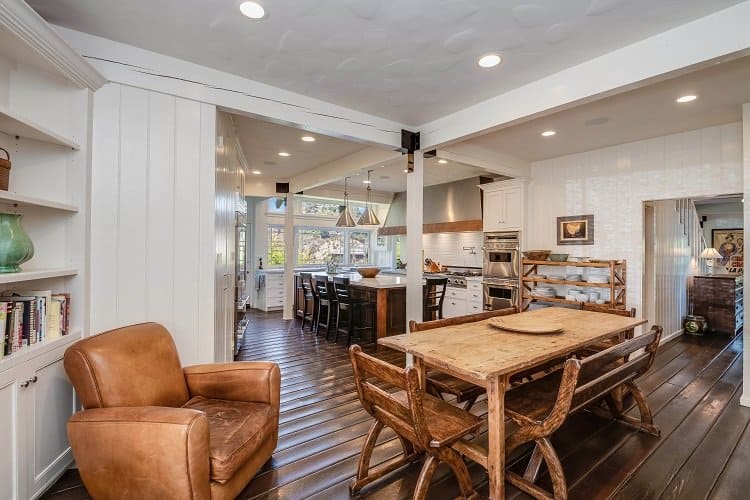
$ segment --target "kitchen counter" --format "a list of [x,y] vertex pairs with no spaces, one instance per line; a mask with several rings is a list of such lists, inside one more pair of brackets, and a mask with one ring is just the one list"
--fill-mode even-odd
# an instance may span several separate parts
[[[365,301],[375,303],[375,323],[374,328],[377,338],[406,333],[406,276],[379,275],[374,278],[364,278],[357,273],[342,273],[332,274],[317,272],[314,276],[343,277],[349,278],[352,297]],[[304,299],[300,294],[295,294],[295,310],[299,313],[301,309],[300,305]],[[299,281],[299,273],[295,273],[295,288]]]

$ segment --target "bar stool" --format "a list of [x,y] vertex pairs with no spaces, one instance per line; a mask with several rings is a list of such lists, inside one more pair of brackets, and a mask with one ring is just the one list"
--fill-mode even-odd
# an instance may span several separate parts
[[357,332],[361,334],[366,331],[374,332],[374,317],[375,303],[361,298],[352,298],[349,278],[341,277],[334,277],[333,284],[335,295],[337,301],[336,334],[335,340],[337,343],[340,332],[346,335],[347,342],[347,346],[351,345],[352,340]]
[[[313,329],[314,319],[314,297],[312,289],[312,273],[300,273],[300,278],[303,291],[303,310],[302,324],[301,328],[304,330],[306,321],[310,322],[311,331]],[[310,310],[308,311],[308,304]]]
[[315,275],[313,278],[313,291],[316,300],[315,305],[315,332],[319,336],[321,327],[326,327],[326,338],[330,330],[330,322],[332,314],[332,298],[329,292],[329,281],[327,275]]
[[[435,319],[443,319],[443,306],[447,285],[447,278],[426,277],[423,289],[423,321],[431,321]],[[433,317],[437,312],[437,318]]]

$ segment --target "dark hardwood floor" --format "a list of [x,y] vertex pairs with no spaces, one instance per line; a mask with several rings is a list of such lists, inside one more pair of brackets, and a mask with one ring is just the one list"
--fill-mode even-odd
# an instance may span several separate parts
[[[738,406],[742,385],[742,338],[713,337],[697,338],[684,336],[661,347],[653,368],[641,381],[663,434],[659,439],[585,412],[572,416],[552,440],[563,462],[571,499],[737,499],[750,497],[750,425],[750,409]],[[283,322],[278,314],[254,313],[239,358],[243,360],[274,360],[282,367],[280,443],[274,455],[242,493],[241,499],[340,499],[349,498],[348,481],[355,474],[358,456],[371,420],[359,405],[345,347],[301,331],[297,322]],[[359,496],[376,499],[410,499],[421,464],[415,464],[365,489]],[[73,469],[64,475],[43,498],[54,499],[88,499],[77,473]],[[428,498],[447,499],[458,496],[457,483],[443,466],[435,474]],[[384,463],[395,459],[401,449],[393,434],[384,432],[374,455],[374,462]],[[486,475],[479,466],[469,468],[480,495],[487,496]],[[381,348],[365,349],[395,363],[403,363],[403,355]],[[509,485],[509,498],[529,498]],[[471,410],[478,414],[486,413],[486,405],[480,401]],[[519,456],[511,466],[520,469],[523,465]],[[485,431],[476,439],[484,440]]]

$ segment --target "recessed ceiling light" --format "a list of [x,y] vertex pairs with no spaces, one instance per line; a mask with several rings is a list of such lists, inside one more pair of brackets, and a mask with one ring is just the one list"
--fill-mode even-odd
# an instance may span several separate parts
[[283,151],[278,153],[278,156],[284,157],[288,157],[292,155],[291,154]]
[[676,102],[680,103],[684,103],[691,102],[697,99],[697,95],[685,95],[676,99]]
[[543,132],[540,134],[544,137],[550,137],[556,135],[556,131],[552,130],[548,130]]
[[404,173],[408,173],[410,171],[408,169],[404,169],[403,171]]
[[496,54],[488,54],[481,57],[478,61],[478,65],[483,68],[491,68],[497,66],[502,60],[500,56]]
[[261,171],[257,170],[253,170],[250,172],[254,175],[261,175],[262,173]]
[[254,1],[244,1],[240,6],[240,10],[242,14],[252,19],[258,20],[264,18],[266,14],[263,6],[258,3]]
[[309,136],[304,136],[300,139],[304,142],[315,142],[315,137]]
[[369,180],[363,180],[362,182],[366,184],[370,184],[372,182]]
[[447,164],[448,162],[447,160],[443,159],[439,159],[438,162],[440,164]]

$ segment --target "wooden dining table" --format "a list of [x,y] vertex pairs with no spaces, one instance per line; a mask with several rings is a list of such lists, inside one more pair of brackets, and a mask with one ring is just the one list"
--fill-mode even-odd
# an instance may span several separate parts
[[551,334],[523,334],[495,328],[488,320],[451,326],[380,339],[380,344],[412,355],[421,380],[424,385],[426,367],[432,367],[461,379],[485,388],[487,392],[488,446],[485,448],[473,442],[460,442],[458,451],[486,468],[489,478],[490,499],[505,499],[505,428],[504,409],[505,393],[509,388],[509,378],[515,373],[572,353],[581,348],[645,324],[647,320],[597,312],[557,307],[550,307],[519,313],[523,318],[557,322],[562,326],[562,332]]

